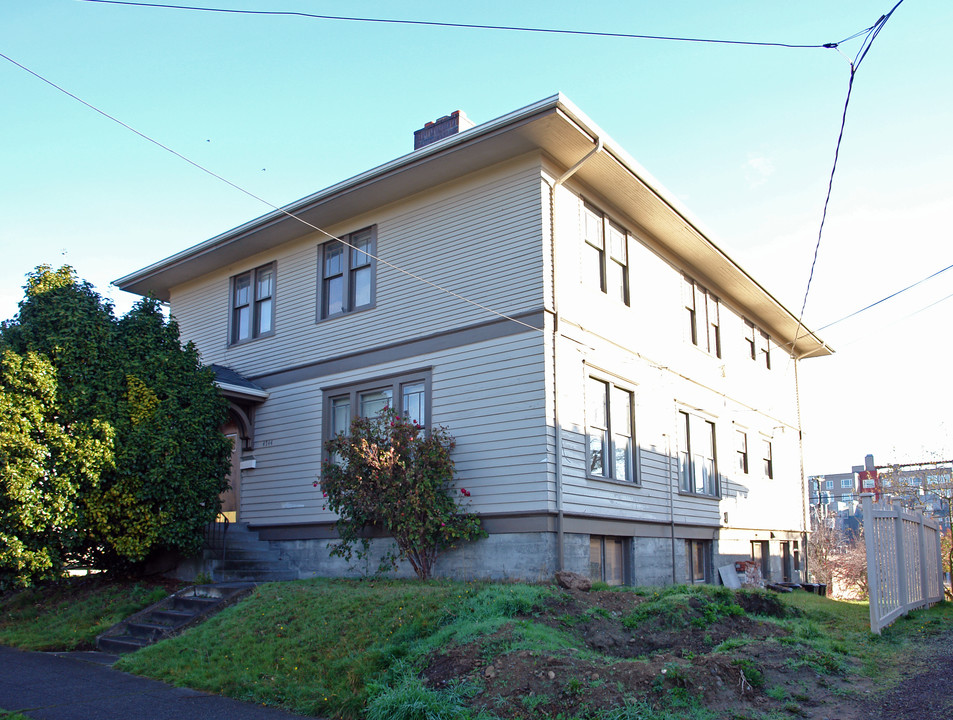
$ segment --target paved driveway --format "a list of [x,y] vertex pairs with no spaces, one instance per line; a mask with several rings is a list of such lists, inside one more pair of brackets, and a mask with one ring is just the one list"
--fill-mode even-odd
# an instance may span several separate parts
[[113,670],[110,666],[116,657],[97,653],[46,653],[26,652],[0,645],[0,709],[19,712],[38,720],[179,720],[187,718],[207,720],[301,720],[302,716],[189,689],[175,687],[156,681]]

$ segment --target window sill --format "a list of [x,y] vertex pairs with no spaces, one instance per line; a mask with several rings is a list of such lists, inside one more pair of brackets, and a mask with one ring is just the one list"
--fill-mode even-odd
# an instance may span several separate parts
[[254,342],[276,336],[276,332],[268,332],[270,333],[263,334],[250,338],[233,342],[229,342],[227,347],[231,348],[246,345]]
[[586,474],[586,479],[629,488],[637,488],[641,489],[642,487],[641,483],[637,481],[619,480],[614,478],[610,478],[602,476],[597,476],[589,474]]
[[722,500],[722,494],[714,495],[702,493],[689,492],[684,490],[679,489],[678,493],[680,496],[697,498],[701,499],[718,500]]
[[323,317],[317,317],[316,324],[319,324],[332,321],[338,319],[353,316],[373,309],[376,307],[376,303],[340,313]]

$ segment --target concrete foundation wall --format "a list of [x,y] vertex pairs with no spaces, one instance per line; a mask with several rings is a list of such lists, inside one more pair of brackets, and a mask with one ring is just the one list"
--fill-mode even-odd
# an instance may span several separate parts
[[[505,581],[544,582],[551,580],[557,568],[557,543],[555,533],[540,532],[536,533],[507,533],[495,534],[473,543],[465,543],[439,557],[434,568],[434,576],[463,580],[485,579]],[[350,563],[338,557],[331,557],[329,547],[333,541],[323,539],[271,541],[271,547],[280,552],[282,561],[294,568],[300,577],[358,577],[375,574],[381,558],[394,544],[388,539],[372,539],[370,546],[370,556],[365,560],[352,559]],[[588,536],[566,534],[565,539],[566,568],[584,574],[588,574]],[[413,570],[409,563],[402,562],[395,573],[388,573],[393,577],[414,577]]]

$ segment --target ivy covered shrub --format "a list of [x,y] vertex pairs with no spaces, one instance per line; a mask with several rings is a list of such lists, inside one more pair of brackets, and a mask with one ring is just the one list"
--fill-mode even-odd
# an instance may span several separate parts
[[354,554],[361,559],[367,558],[370,549],[368,533],[372,528],[380,528],[395,541],[397,550],[385,553],[380,562],[378,572],[396,568],[398,561],[409,561],[419,579],[428,579],[439,554],[461,542],[486,537],[477,516],[466,511],[460,503],[471,495],[465,488],[454,491],[454,464],[451,457],[454,441],[445,428],[425,429],[391,409],[385,409],[375,417],[353,419],[348,435],[341,434],[325,442],[327,461],[323,463],[321,487],[329,508],[339,515],[337,526],[340,540],[332,545],[331,554],[350,560]]

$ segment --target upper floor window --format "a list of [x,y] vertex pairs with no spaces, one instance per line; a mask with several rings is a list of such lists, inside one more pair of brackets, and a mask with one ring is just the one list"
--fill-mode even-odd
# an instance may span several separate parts
[[688,337],[693,344],[717,357],[721,358],[720,317],[719,300],[707,290],[688,278],[684,278],[683,286],[684,304],[686,315]]
[[342,241],[335,240],[324,244],[320,249],[321,259],[321,297],[320,318],[327,318],[374,306],[376,289],[375,276],[375,263],[372,257],[375,253],[376,227],[369,227],[342,237]]
[[773,458],[772,441],[763,438],[762,443],[763,475],[769,479],[774,477],[774,469]]
[[852,478],[842,478],[841,483],[841,489],[853,489],[853,482]]
[[231,319],[230,342],[234,344],[272,334],[274,329],[275,263],[271,263],[233,277],[231,283]]
[[586,404],[588,449],[588,472],[592,476],[623,481],[635,481],[634,450],[634,427],[633,396],[630,391],[591,376],[588,380]]
[[769,335],[763,331],[759,331],[759,338],[760,340],[759,347],[763,363],[767,369],[771,369],[771,341]]
[[608,219],[604,214],[588,205],[584,205],[584,252],[583,271],[586,282],[593,284],[603,292],[619,300],[625,305],[629,305],[628,251],[627,234],[625,230]]
[[714,496],[718,495],[717,467],[715,449],[715,423],[685,412],[678,412],[678,449],[680,484],[680,491],[687,493]]
[[827,490],[832,490],[834,486],[834,484],[833,480],[825,480],[824,484],[824,488]]
[[742,474],[748,474],[749,470],[749,462],[747,442],[747,433],[738,429],[736,432],[736,451],[738,463],[738,471]]

